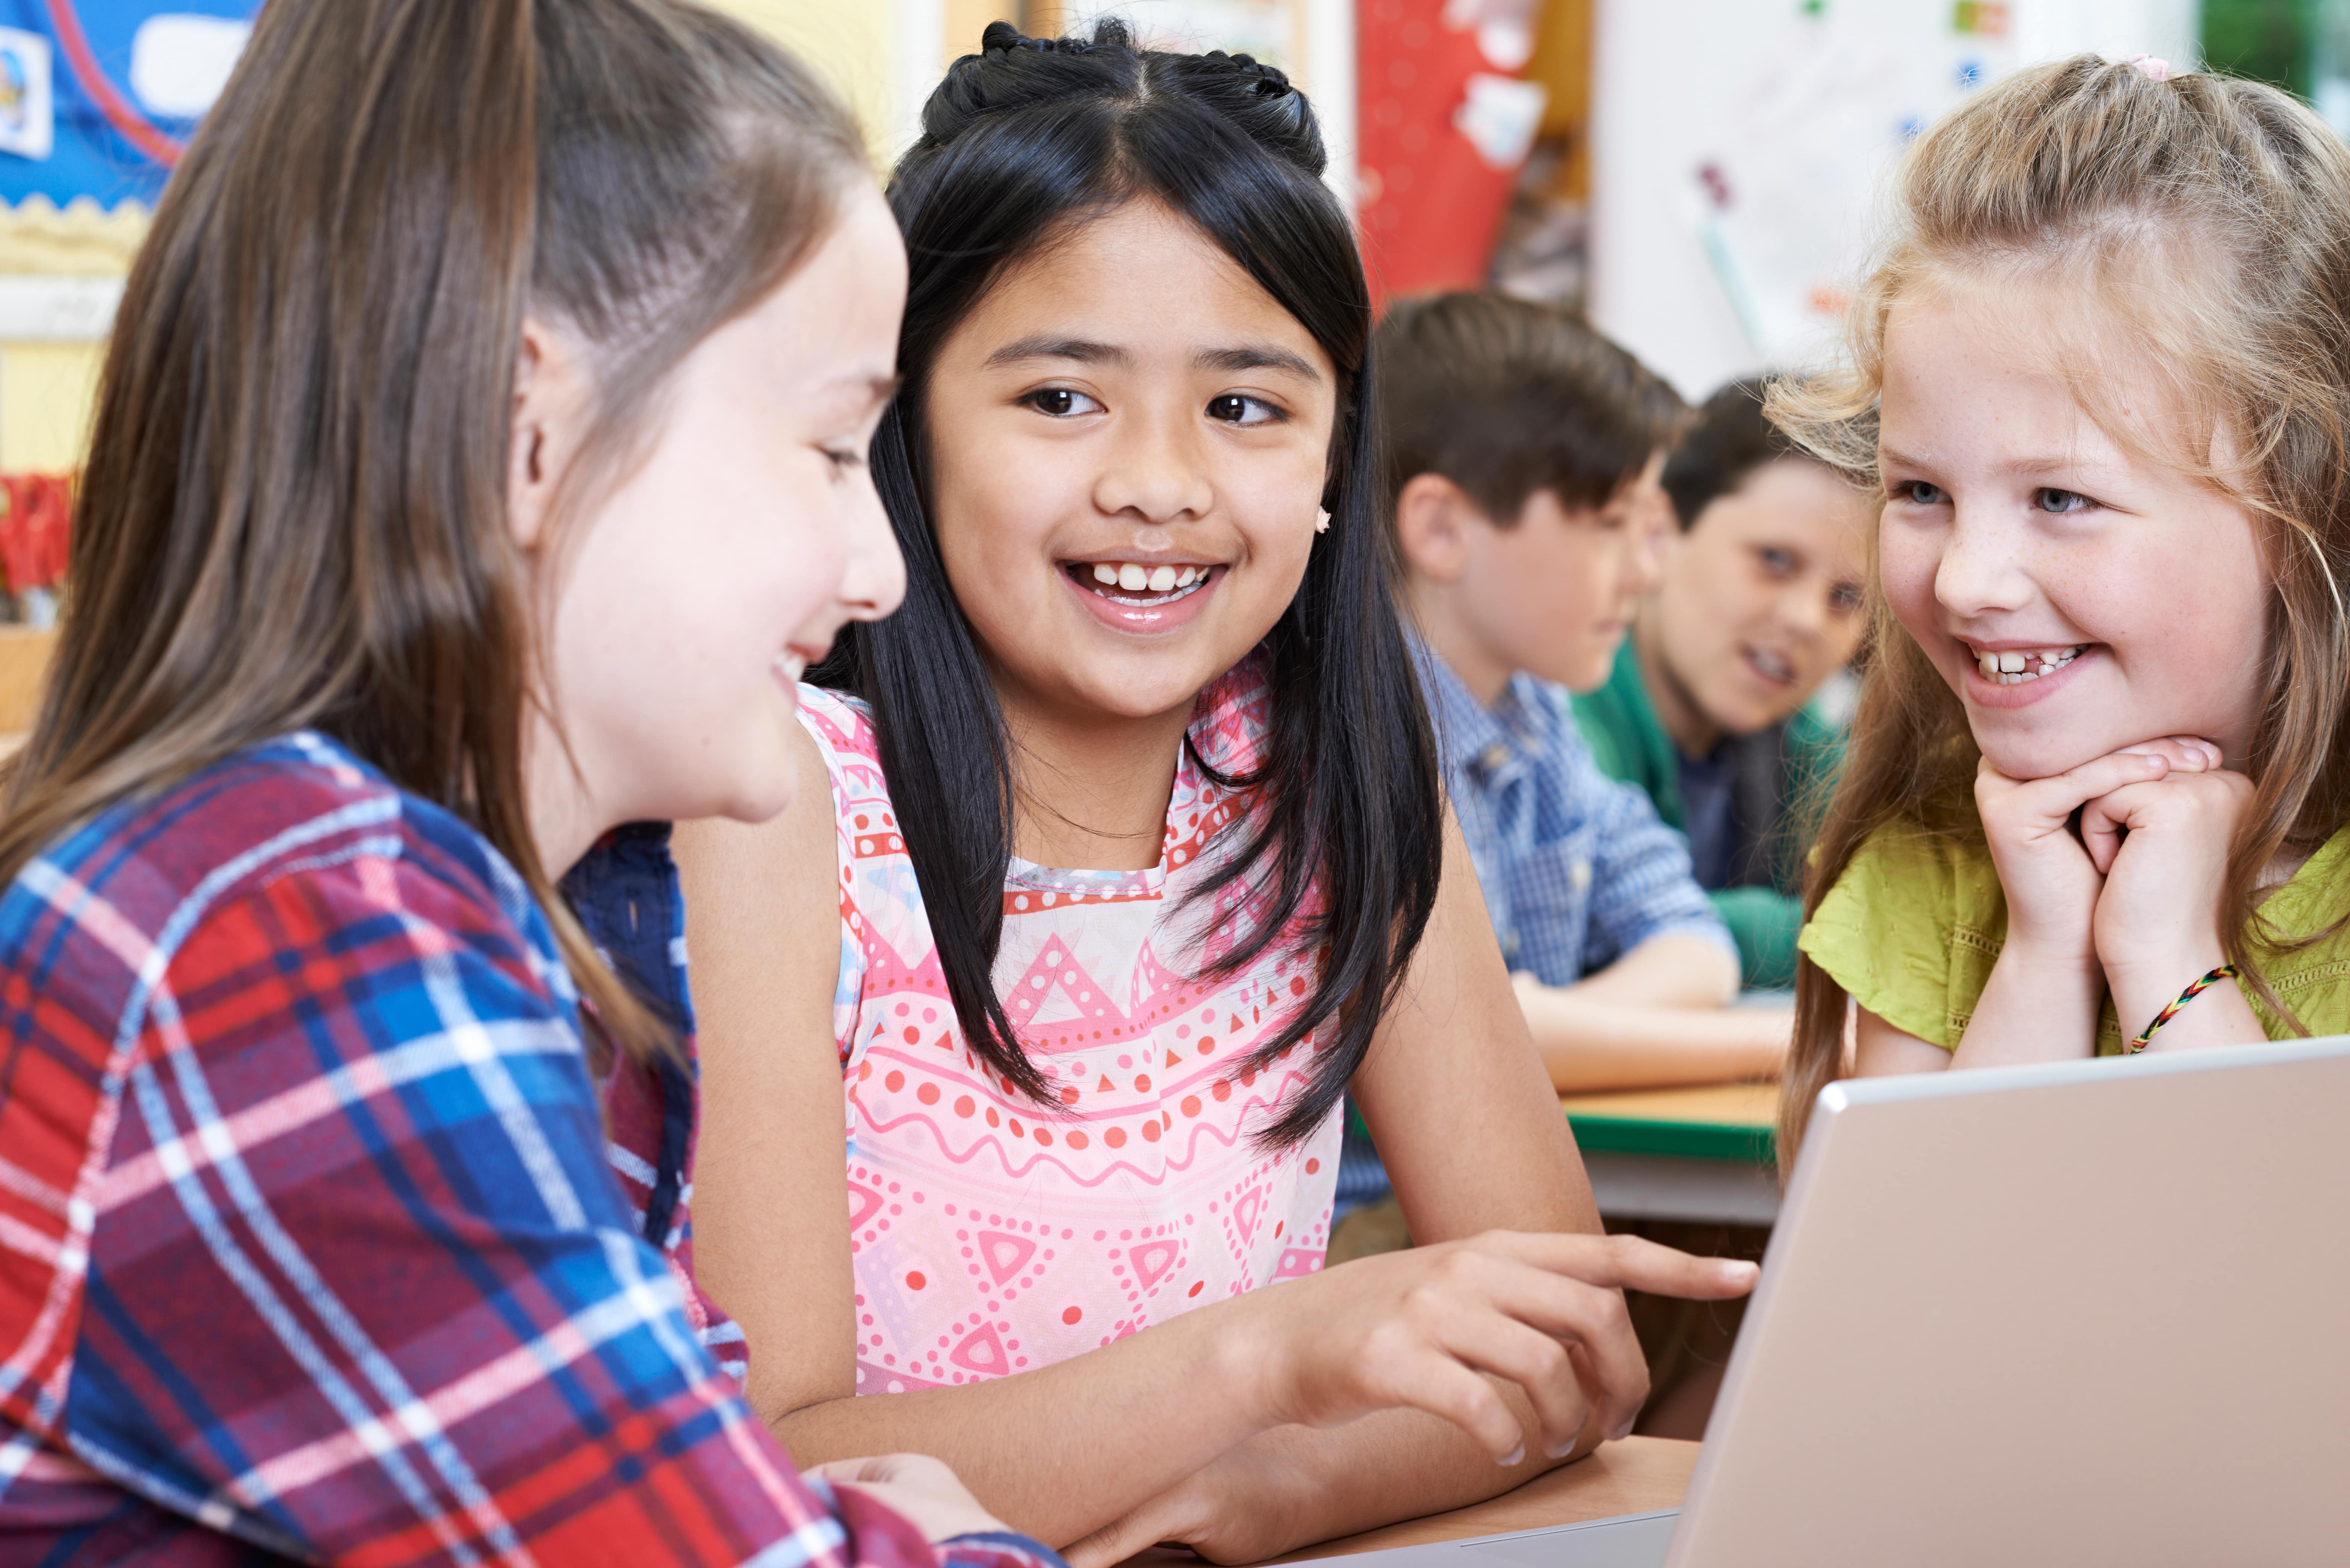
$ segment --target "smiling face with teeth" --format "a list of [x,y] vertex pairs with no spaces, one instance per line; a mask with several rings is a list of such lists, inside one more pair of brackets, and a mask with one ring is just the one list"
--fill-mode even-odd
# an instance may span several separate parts
[[[2036,288],[2012,278],[1958,275],[1902,294],[1886,326],[1879,461],[1886,498],[1879,527],[1879,572],[1889,607],[1962,701],[1976,741],[1994,766],[2012,778],[2049,777],[2125,746],[2171,734],[2210,739],[2240,766],[2259,711],[2263,629],[2272,592],[2253,514],[2228,495],[2137,449],[2179,448],[2180,419],[2141,397],[2131,416],[2149,433],[2125,447],[2081,407],[2049,352],[2071,326]],[[2161,385],[2117,353],[2102,365],[2110,385]]]
[[1869,497],[1816,462],[1783,455],[1762,464],[1702,508],[1667,548],[1659,586],[1642,610],[1634,634],[1644,677],[1665,724],[1685,755],[1706,755],[1723,734],[1749,735],[1787,718],[1854,654],[1861,630],[1860,607],[1874,508]]
[[1014,724],[1164,721],[1179,733],[1196,696],[1263,639],[1297,592],[1313,545],[1336,410],[1338,374],[1316,339],[1217,245],[1157,202],[1139,199],[1084,224],[1000,278],[944,343],[923,389],[931,521],[949,580],[986,654],[999,695]]

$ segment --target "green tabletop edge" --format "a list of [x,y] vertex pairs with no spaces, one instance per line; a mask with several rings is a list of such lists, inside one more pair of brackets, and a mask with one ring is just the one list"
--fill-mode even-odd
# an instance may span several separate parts
[[1775,1140],[1772,1127],[1716,1123],[1664,1121],[1652,1118],[1571,1114],[1567,1119],[1582,1151],[1638,1154],[1767,1165],[1775,1163]]

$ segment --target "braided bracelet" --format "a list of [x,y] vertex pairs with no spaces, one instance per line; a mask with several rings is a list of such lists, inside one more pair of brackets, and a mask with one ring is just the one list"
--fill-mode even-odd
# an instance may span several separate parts
[[2143,1051],[2156,1033],[2199,995],[2222,980],[2235,978],[2240,972],[2235,965],[2223,963],[2188,985],[2178,998],[2166,1005],[2147,1026],[2125,1046],[2124,1054],[2133,1054]]

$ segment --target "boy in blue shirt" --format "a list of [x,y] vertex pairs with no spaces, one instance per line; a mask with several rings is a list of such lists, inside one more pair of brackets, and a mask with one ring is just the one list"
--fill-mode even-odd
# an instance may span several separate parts
[[[1656,582],[1659,537],[1670,520],[1658,474],[1684,409],[1673,392],[1629,356],[1559,309],[1489,294],[1452,294],[1397,304],[1378,329],[1375,348],[1390,452],[1396,541],[1451,798],[1534,1037],[1561,1092],[1762,1077],[1777,1073],[1790,1033],[1784,1010],[1732,1009],[1741,973],[1736,945],[1693,877],[1685,840],[1659,821],[1645,793],[1601,774],[1571,715],[1571,694],[1604,682],[1640,597]],[[1338,1189],[1342,1212],[1385,1197],[1388,1185],[1358,1123],[1351,1126]]]

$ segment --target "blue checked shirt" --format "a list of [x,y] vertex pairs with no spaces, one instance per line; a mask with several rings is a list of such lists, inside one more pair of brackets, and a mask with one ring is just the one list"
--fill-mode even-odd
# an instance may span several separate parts
[[[1686,839],[1659,819],[1646,793],[1602,774],[1573,720],[1567,689],[1518,671],[1491,709],[1480,702],[1440,657],[1415,644],[1421,683],[1431,711],[1450,796],[1508,968],[1552,985],[1566,985],[1607,966],[1655,937],[1681,933],[1717,942],[1735,958],[1734,941],[1694,878]],[[1339,1214],[1386,1196],[1389,1187],[1358,1119],[1350,1116],[1337,1190]]]
[[1569,985],[1659,936],[1679,932],[1715,941],[1735,955],[1733,940],[1696,881],[1684,836],[1660,821],[1645,792],[1601,774],[1572,716],[1567,689],[1518,672],[1491,710],[1481,704],[1440,658],[1419,649],[1421,679],[1437,728],[1451,805],[1469,849],[1507,966],[1550,985]]

